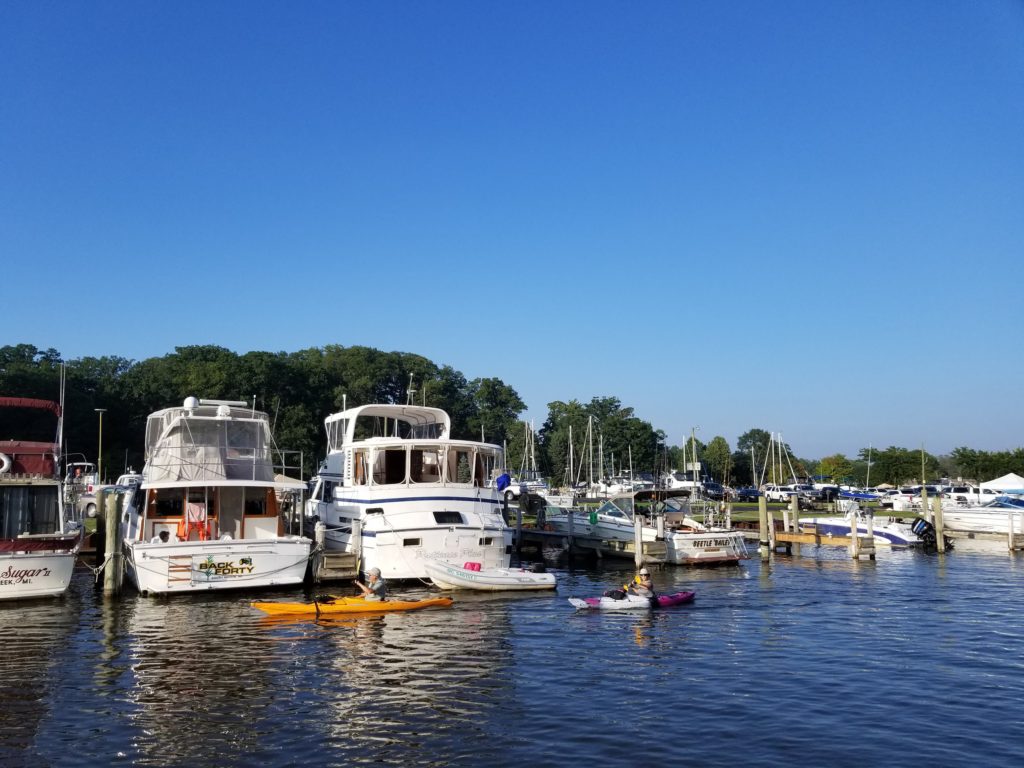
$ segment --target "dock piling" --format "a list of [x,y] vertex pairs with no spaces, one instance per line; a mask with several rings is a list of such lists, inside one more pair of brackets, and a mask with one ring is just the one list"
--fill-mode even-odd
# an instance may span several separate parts
[[936,549],[939,554],[944,554],[946,549],[945,543],[944,528],[941,501],[941,496],[936,495],[933,500],[933,524],[935,529],[936,543]]
[[104,596],[115,596],[120,594],[122,585],[123,563],[121,558],[120,513],[120,503],[123,496],[110,490],[105,489],[99,491],[97,501],[97,508],[103,510],[105,529],[105,550],[107,554],[107,561],[104,570]]
[[759,551],[762,562],[770,559],[770,537],[768,528],[769,522],[767,507],[767,502],[765,497],[762,493],[758,498],[759,530]]

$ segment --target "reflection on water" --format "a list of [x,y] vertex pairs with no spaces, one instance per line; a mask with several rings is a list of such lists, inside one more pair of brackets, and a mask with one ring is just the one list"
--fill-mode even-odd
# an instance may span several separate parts
[[39,761],[34,752],[35,740],[60,692],[53,689],[53,682],[61,680],[61,669],[68,661],[66,649],[68,639],[77,626],[78,613],[68,601],[59,598],[24,602],[0,602],[0,638],[3,642],[0,666],[0,765],[37,765]]
[[[743,759],[766,765],[806,764],[965,765],[1019,765],[1024,726],[1017,713],[1024,694],[1024,666],[1019,657],[1024,625],[1017,609],[1024,559],[953,554],[942,559],[903,551],[859,563],[824,549],[817,559],[777,557],[772,563],[708,570],[666,569],[655,573],[655,585],[664,592],[696,589],[695,604],[649,613],[574,612],[566,597],[595,595],[629,578],[628,564],[558,569],[558,594],[458,595],[452,608],[314,620],[272,620],[248,606],[249,595],[226,595],[105,601],[93,592],[88,573],[78,574],[66,599],[0,607],[2,706],[0,710],[0,765],[353,765],[563,765],[573,763],[733,765]],[[684,734],[686,738],[635,738],[636,734]],[[302,599],[298,591],[281,591],[271,599]]]

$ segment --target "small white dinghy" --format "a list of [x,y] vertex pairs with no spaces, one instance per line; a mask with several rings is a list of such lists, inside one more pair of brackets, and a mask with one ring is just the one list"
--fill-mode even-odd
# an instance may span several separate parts
[[442,589],[464,589],[484,591],[533,590],[555,589],[556,581],[554,574],[544,572],[536,572],[519,568],[498,568],[482,569],[478,563],[467,563],[463,566],[442,562],[428,561],[424,564],[427,573],[435,585]]

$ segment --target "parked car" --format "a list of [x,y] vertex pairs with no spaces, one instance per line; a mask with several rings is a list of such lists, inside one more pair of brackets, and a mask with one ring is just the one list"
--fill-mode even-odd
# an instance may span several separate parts
[[735,493],[735,500],[738,502],[756,502],[762,493],[755,487],[744,487],[736,490]]
[[703,492],[706,498],[717,501],[725,500],[726,490],[720,483],[710,481],[703,484]]

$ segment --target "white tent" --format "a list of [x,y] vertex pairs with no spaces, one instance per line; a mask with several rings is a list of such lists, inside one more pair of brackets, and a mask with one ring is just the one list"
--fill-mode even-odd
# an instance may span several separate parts
[[985,482],[981,483],[981,488],[988,488],[1007,492],[1018,493],[1024,493],[1024,478],[1014,473],[1010,473],[1001,477]]

